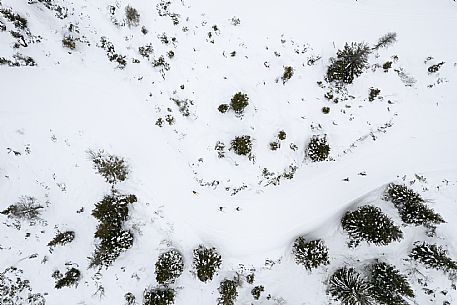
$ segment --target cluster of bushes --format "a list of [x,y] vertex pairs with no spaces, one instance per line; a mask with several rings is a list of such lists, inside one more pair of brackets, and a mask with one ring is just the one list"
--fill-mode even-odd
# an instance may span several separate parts
[[327,160],[328,157],[330,152],[330,147],[328,143],[327,142],[326,135],[322,136],[314,135],[310,140],[307,146],[307,152],[306,150],[307,155],[312,162],[318,162]]
[[36,305],[46,305],[46,300],[42,294],[38,293],[34,293],[29,280],[23,278],[23,270],[19,269],[15,267],[9,267],[4,270],[0,270],[0,304],[23,305],[21,304]]
[[170,305],[174,303],[174,299],[176,294],[175,290],[173,288],[165,287],[158,287],[160,288],[149,289],[145,290],[144,294],[143,295],[143,305]]
[[369,205],[365,205],[354,211],[348,211],[341,220],[342,227],[349,235],[351,239],[349,243],[350,246],[357,246],[361,241],[365,241],[369,243],[373,243],[377,245],[386,245],[394,241],[398,241],[403,237],[403,233],[398,226],[394,225],[393,221],[386,215],[382,212],[380,208]]
[[280,130],[282,131],[279,131],[276,137],[278,139],[274,140],[276,141],[270,142],[270,148],[273,152],[281,147],[281,141],[285,140],[286,138],[286,132],[284,130]]
[[420,195],[404,185],[396,184],[390,184],[386,189],[384,198],[387,200],[392,202],[397,209],[403,222],[407,224],[417,225],[424,225],[425,227],[432,228],[444,222],[442,216],[435,212],[425,204],[425,200]]
[[69,243],[73,241],[75,237],[75,232],[73,231],[67,231],[63,232],[60,232],[46,245],[52,248],[58,245],[64,245]]
[[4,17],[15,25],[15,27],[22,30],[26,30],[27,28],[28,23],[27,19],[14,12],[10,9],[6,8],[0,8],[0,12]]
[[136,9],[128,5],[125,9],[125,13],[127,25],[130,27],[133,26],[138,26],[139,24],[140,19],[140,15]]
[[81,276],[81,272],[77,269],[73,267],[66,271],[64,275],[58,270],[55,271],[52,276],[56,281],[55,287],[56,289],[60,289],[64,287],[77,286],[77,285],[80,280]]
[[95,168],[99,174],[105,178],[106,182],[111,184],[115,184],[118,182],[126,180],[129,173],[129,169],[127,164],[125,160],[121,157],[105,153],[103,150],[94,151],[89,149],[89,156]]
[[19,53],[17,53],[13,55],[13,59],[8,59],[4,57],[0,57],[0,65],[7,65],[11,67],[30,66],[35,66],[37,65],[35,61],[32,57],[23,55]]
[[304,266],[308,270],[316,268],[322,265],[328,265],[329,263],[328,249],[325,245],[323,241],[319,239],[317,240],[306,241],[304,237],[300,236],[295,241],[293,245],[293,255],[294,253],[296,263]]
[[196,271],[197,278],[202,282],[206,282],[212,280],[215,274],[219,269],[222,263],[222,258],[221,256],[214,247],[208,248],[202,245],[199,246],[199,247],[193,250],[193,265]]
[[120,69],[124,69],[127,65],[126,56],[116,53],[115,50],[113,43],[109,42],[106,37],[101,37],[100,43],[98,46],[106,51],[107,56],[110,62],[114,62],[118,64],[118,68]]
[[224,113],[231,109],[232,110],[234,111],[237,116],[242,116],[246,107],[249,105],[249,98],[246,93],[238,92],[231,99],[230,105],[226,104],[223,104],[219,105],[218,110],[222,113]]
[[424,242],[420,243],[416,243],[410,253],[409,257],[423,264],[427,268],[432,268],[442,270],[446,272],[453,271],[457,271],[457,262],[452,259],[448,256],[447,251],[441,247],[435,244],[430,244]]

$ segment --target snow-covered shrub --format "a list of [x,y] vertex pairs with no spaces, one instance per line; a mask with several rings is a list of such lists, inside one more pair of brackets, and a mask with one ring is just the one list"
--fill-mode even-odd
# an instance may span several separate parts
[[330,150],[330,146],[327,142],[326,136],[320,136],[314,135],[310,140],[307,147],[307,156],[314,162],[318,162],[326,160],[328,158]]
[[296,263],[303,265],[306,269],[310,270],[316,268],[320,266],[329,264],[328,250],[323,241],[321,240],[316,240],[306,241],[303,236],[299,236],[295,241],[293,245],[293,255],[294,253]]
[[225,144],[223,142],[219,141],[217,141],[215,146],[215,150],[216,150],[218,154],[218,158],[224,158],[225,156]]
[[95,168],[99,174],[103,176],[108,183],[113,184],[117,183],[117,182],[126,180],[129,173],[129,169],[127,164],[123,158],[114,155],[108,154],[101,150],[97,151],[89,150],[88,152],[89,156],[93,163]]
[[280,143],[278,141],[274,141],[269,143],[270,149],[270,150],[275,151],[279,149],[280,147]]
[[260,285],[259,286],[255,286],[251,291],[251,293],[254,299],[257,300],[259,299],[261,294],[264,290],[264,286]]
[[372,294],[374,299],[381,304],[390,305],[406,305],[409,303],[403,298],[405,297],[414,298],[414,293],[405,276],[400,273],[395,267],[383,262],[379,263],[375,263],[369,267],[369,276],[372,287]]
[[330,112],[330,108],[326,106],[324,106],[325,107],[322,107],[321,111],[323,112],[321,113],[328,114]]
[[21,196],[18,202],[9,206],[9,207],[0,213],[6,215],[9,217],[18,219],[22,219],[32,221],[38,218],[41,212],[42,206],[36,203],[37,202],[36,198],[29,196]]
[[238,136],[234,138],[231,142],[231,145],[230,150],[233,150],[236,154],[241,155],[248,156],[251,154],[252,148],[252,144],[251,137],[247,135],[242,135],[244,136]]
[[368,99],[370,102],[375,100],[374,99],[380,94],[380,91],[381,93],[380,89],[376,88],[370,88],[369,91],[369,95]]
[[181,275],[184,269],[184,262],[182,254],[178,251],[174,249],[173,249],[161,254],[158,259],[155,265],[156,280],[160,284],[169,284],[174,283],[177,278]]
[[0,270],[0,304],[19,305],[45,305],[46,301],[42,294],[38,293],[33,293],[29,280],[23,279],[22,276],[23,271],[14,267],[9,267],[4,270]]
[[377,207],[369,205],[365,205],[354,211],[348,211],[343,217],[341,221],[343,229],[349,234],[351,240],[350,242],[350,246],[357,246],[361,241],[365,241],[369,243],[373,243],[377,245],[386,245],[394,241],[398,241],[403,237],[403,233],[398,226],[394,225],[393,221]]
[[136,9],[130,6],[127,6],[125,9],[125,13],[128,27],[129,26],[138,26],[139,24],[140,19],[140,15]]
[[293,75],[294,75],[294,71],[293,67],[289,66],[286,66],[284,69],[283,76],[282,74],[281,79],[284,85],[288,80],[290,80]]
[[432,65],[433,66],[428,67],[428,69],[427,69],[430,74],[433,73],[434,73],[438,72],[442,65],[444,65],[445,62],[440,62],[440,63]]
[[218,111],[222,113],[226,113],[229,109],[231,107],[227,104],[220,104],[218,107]]
[[200,281],[205,282],[211,280],[221,265],[222,261],[221,255],[217,251],[214,247],[210,248],[206,248],[205,246],[201,245],[199,247],[193,250],[193,265],[196,270],[196,274]]
[[158,288],[146,290],[143,295],[143,305],[169,305],[174,303],[175,294],[175,290],[171,288],[167,287],[163,287],[165,288]]
[[349,268],[345,267],[337,269],[330,278],[328,285],[328,291],[332,297],[339,301],[343,305],[370,305],[374,304],[372,297],[370,294],[371,290],[371,285],[366,281],[362,277],[354,268]]
[[53,247],[57,245],[64,245],[73,241],[75,237],[75,232],[73,231],[67,231],[63,232],[59,232],[46,246]]
[[28,23],[27,19],[23,17],[18,14],[13,12],[11,9],[7,8],[0,8],[0,13],[8,20],[14,24],[16,28],[23,30],[27,29],[27,25]]
[[136,303],[136,298],[134,294],[130,292],[126,292],[128,293],[125,293],[124,298],[126,302],[126,305],[135,305]]
[[95,205],[95,209],[92,211],[92,215],[100,221],[94,236],[100,239],[100,243],[97,246],[90,263],[90,267],[99,266],[109,266],[118,258],[121,253],[131,247],[133,243],[133,236],[132,232],[123,229],[123,223],[128,217],[128,205],[137,201],[136,195],[120,195],[117,191],[113,191],[111,195],[107,195],[99,202]]
[[368,63],[368,56],[370,53],[370,49],[367,44],[363,43],[351,43],[351,45],[346,43],[343,50],[338,50],[336,59],[334,58],[330,58],[330,64],[327,71],[327,80],[330,82],[336,81],[348,84],[352,83],[354,79],[362,74],[363,70],[367,67]]
[[74,268],[68,269],[64,276],[58,271],[54,272],[53,276],[56,280],[55,289],[60,289],[64,287],[69,287],[73,285],[77,286],[78,283],[81,277],[81,272],[77,269],[73,267]]
[[278,136],[277,136],[279,140],[285,140],[287,135],[286,136],[286,132],[283,130],[282,130],[278,132]]
[[177,105],[179,111],[183,116],[188,117],[190,114],[190,106],[193,105],[193,101],[191,100],[185,99],[181,100],[173,98],[170,99]]
[[220,284],[219,288],[218,289],[220,295],[218,299],[218,304],[221,305],[233,305],[238,295],[237,288],[237,281],[228,279],[224,279]]
[[64,38],[62,40],[62,45],[66,48],[71,49],[69,50],[74,50],[76,47],[76,43],[74,38],[70,36],[64,36]]
[[248,103],[249,98],[246,93],[238,92],[232,97],[230,105],[231,109],[238,115],[242,115],[244,111],[244,109],[249,105],[249,101]]
[[383,67],[384,72],[388,72],[388,71],[392,66],[392,61],[388,61],[384,63],[382,67]]
[[457,270],[457,262],[453,260],[447,255],[447,251],[441,247],[435,244],[430,244],[423,242],[414,246],[409,255],[409,257],[425,265],[426,268],[432,268],[447,271]]
[[437,225],[444,222],[442,216],[435,212],[425,204],[425,200],[420,195],[404,185],[394,184],[390,184],[387,188],[384,198],[394,203],[395,206],[398,210],[402,220],[405,224],[422,225],[432,228]]
[[390,32],[386,34],[379,38],[378,42],[374,45],[373,49],[376,50],[380,49],[381,48],[385,48],[389,46],[397,41],[397,34],[394,32]]

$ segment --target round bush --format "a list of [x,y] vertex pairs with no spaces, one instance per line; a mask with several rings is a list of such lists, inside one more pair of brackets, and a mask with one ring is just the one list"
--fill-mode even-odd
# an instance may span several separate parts
[[322,240],[317,240],[307,241],[302,237],[298,237],[295,241],[293,247],[293,252],[295,256],[295,260],[297,264],[303,265],[306,269],[310,270],[318,267],[321,265],[325,265],[329,264],[328,250]]
[[232,97],[230,105],[231,108],[236,114],[241,115],[243,114],[244,110],[249,104],[248,99],[249,101],[249,98],[246,93],[238,92]]
[[252,144],[251,137],[247,135],[242,135],[244,136],[240,136],[234,137],[236,138],[231,141],[231,147],[230,149],[234,151],[236,154],[240,155],[249,156],[252,150]]
[[331,277],[328,284],[328,290],[332,297],[333,297],[339,301],[344,305],[370,305],[374,304],[373,300],[370,294],[371,285],[362,278],[361,275],[352,268],[343,267],[335,271]]
[[156,261],[155,267],[156,279],[159,284],[170,284],[174,283],[177,278],[181,275],[184,269],[184,262],[182,254],[178,250],[172,249],[160,255],[157,262]]
[[221,305],[233,305],[238,295],[237,288],[237,282],[234,280],[226,279],[221,282],[219,287],[218,290],[220,295],[218,299],[218,304]]
[[143,305],[169,305],[174,303],[175,294],[175,290],[171,288],[166,287],[164,288],[158,288],[154,289],[146,290],[143,295]]
[[307,152],[308,157],[314,162],[318,162],[326,160],[328,158],[330,150],[330,146],[328,144],[325,136],[313,136],[308,143]]
[[207,248],[201,244],[197,249],[194,249],[193,254],[193,264],[196,271],[197,276],[200,281],[205,282],[212,280],[214,275],[220,267],[222,262],[221,256],[214,247],[212,248]]

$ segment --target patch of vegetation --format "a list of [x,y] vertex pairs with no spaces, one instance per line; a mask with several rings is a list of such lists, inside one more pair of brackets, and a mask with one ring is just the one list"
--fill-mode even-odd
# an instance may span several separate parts
[[275,151],[280,148],[280,143],[277,141],[273,141],[275,142],[271,142],[269,143],[270,149],[270,150]]
[[247,275],[246,278],[246,282],[249,284],[253,284],[255,279],[255,277],[254,273],[251,273]]
[[368,62],[368,56],[370,53],[370,48],[364,43],[352,43],[350,46],[347,42],[342,50],[338,50],[336,59],[331,57],[330,64],[327,71],[327,80],[330,82],[337,81],[346,84],[351,84],[356,77],[360,76],[365,68],[367,68]]
[[224,158],[225,156],[225,144],[223,142],[219,141],[217,141],[215,147],[216,152],[217,150],[218,158]]
[[70,268],[63,276],[59,271],[54,272],[53,276],[56,280],[55,289],[60,289],[64,287],[69,287],[75,285],[76,287],[81,277],[81,273],[78,269],[74,268]]
[[171,98],[171,99],[177,106],[179,111],[183,116],[187,117],[190,115],[190,111],[189,109],[190,105],[193,105],[193,101],[191,100],[186,99],[182,100]]
[[346,266],[339,269],[334,272],[331,277],[328,284],[328,291],[332,297],[339,301],[343,305],[373,305],[373,299],[371,295],[371,285],[363,279],[359,273],[352,268],[347,268]]
[[409,257],[423,264],[427,268],[431,268],[445,271],[445,272],[457,270],[457,262],[453,260],[447,255],[447,251],[441,247],[435,244],[429,244],[424,242],[415,245],[411,251]]
[[299,236],[295,241],[293,245],[293,255],[294,253],[296,263],[304,266],[308,270],[316,268],[322,265],[329,265],[328,249],[322,240],[316,240],[306,241],[303,236]]
[[0,270],[0,303],[7,305],[21,305],[25,304],[32,305],[45,305],[46,301],[43,295],[39,293],[33,293],[33,291],[29,280],[23,278],[23,270],[19,269],[15,267],[9,267],[4,270]]
[[106,51],[107,56],[110,62],[115,62],[119,65],[117,66],[119,69],[123,69],[127,66],[126,56],[116,53],[115,50],[114,45],[104,37],[101,37],[100,43],[98,46]]
[[330,150],[330,146],[327,142],[326,136],[320,136],[314,135],[310,140],[307,147],[307,156],[314,162],[319,162],[324,161],[328,158]]
[[383,262],[379,263],[375,263],[369,267],[369,276],[372,287],[371,291],[374,299],[381,304],[390,305],[405,305],[410,304],[403,298],[405,297],[414,298],[414,293],[405,276],[400,273],[394,266],[393,266]]
[[420,195],[404,185],[396,184],[389,184],[386,190],[384,198],[392,202],[399,212],[400,215],[403,222],[407,224],[419,225],[423,225],[426,227],[432,228],[439,224],[444,223],[442,216],[435,212],[430,208],[426,206],[425,201]]
[[62,246],[69,243],[73,241],[75,237],[75,232],[73,231],[67,231],[63,232],[59,232],[46,246],[53,247],[57,245],[62,245]]
[[136,298],[134,294],[130,292],[127,292],[124,296],[125,302],[126,300],[126,305],[135,305],[136,303]]
[[6,8],[0,8],[0,13],[8,20],[14,24],[16,28],[23,30],[26,30],[28,22],[27,19],[14,12],[10,9]]
[[328,114],[330,112],[330,108],[326,106],[325,105],[322,109],[322,111],[324,114]]
[[95,168],[101,176],[103,176],[108,183],[112,184],[116,184],[117,182],[126,180],[129,173],[129,169],[127,164],[123,158],[113,155],[105,153],[103,150],[94,151],[90,149],[88,152],[89,156],[93,163]]
[[148,60],[150,56],[153,52],[153,48],[151,44],[147,44],[149,45],[141,46],[138,49],[139,54],[145,58],[148,58]]
[[444,65],[444,62],[440,62],[440,63],[432,65],[433,66],[428,67],[428,71],[431,75],[431,73],[435,73],[438,72],[442,65]]
[[251,291],[251,293],[254,299],[257,300],[259,299],[262,292],[264,292],[264,286],[260,285],[259,286],[255,286]]
[[11,67],[30,66],[35,66],[37,65],[35,61],[32,57],[21,55],[23,54],[17,53],[13,55],[13,60],[4,58],[5,57],[0,57],[0,65],[7,65]]
[[200,245],[199,247],[193,250],[193,265],[196,271],[197,276],[200,281],[205,282],[213,279],[213,277],[222,264],[222,260],[221,256],[214,247],[210,248]]
[[251,137],[247,135],[242,135],[244,136],[238,136],[234,138],[231,142],[231,145],[230,150],[232,150],[238,155],[248,156],[251,154],[252,148],[252,144]]
[[238,295],[237,288],[237,282],[234,280],[226,279],[221,282],[219,287],[218,290],[220,295],[218,299],[218,304],[221,305],[234,305],[236,299]]
[[127,22],[127,24],[129,27],[134,26],[138,26],[139,24],[140,19],[140,15],[136,9],[128,5],[125,9],[125,13]]
[[123,224],[128,217],[128,205],[137,201],[136,195],[120,195],[117,191],[113,191],[111,195],[106,195],[102,200],[95,205],[95,209],[92,211],[92,215],[99,220],[99,224],[95,233],[95,237],[100,239],[100,243],[96,247],[96,249],[91,259],[90,267],[102,266],[109,267],[120,255],[120,254],[131,247],[133,243],[133,233],[123,229]]
[[71,49],[69,50],[74,50],[76,47],[76,43],[74,38],[70,36],[64,36],[64,38],[62,40],[62,45],[66,48]]
[[226,113],[229,109],[231,107],[227,104],[222,104],[218,106],[218,111],[222,113]]
[[12,205],[11,205],[6,209],[0,213],[6,215],[11,218],[14,218],[22,220],[27,220],[31,221],[37,219],[41,212],[42,206],[36,203],[37,202],[36,198],[29,196],[20,196],[19,201]]
[[369,94],[368,99],[370,102],[374,101],[375,98],[377,98],[381,91],[379,90],[381,89],[375,88],[370,88],[369,90]]
[[384,63],[382,67],[383,67],[384,71],[384,72],[388,72],[388,71],[392,66],[392,62],[390,61],[388,61]]
[[278,132],[278,136],[277,136],[279,140],[285,140],[286,138],[286,132],[283,130],[282,130]]
[[230,105],[231,109],[238,115],[242,115],[243,114],[245,109],[249,104],[249,98],[246,93],[238,92],[232,97]]
[[160,284],[170,284],[174,283],[177,278],[181,275],[184,269],[184,261],[183,257],[181,253],[175,249],[170,250],[161,254],[158,259],[155,265],[156,280]]
[[294,71],[293,67],[289,66],[286,66],[284,69],[283,76],[282,74],[281,79],[284,85],[288,80],[290,80],[293,75],[294,75]]
[[377,50],[381,48],[385,48],[391,45],[397,41],[397,34],[394,32],[390,32],[386,34],[379,38],[378,42],[374,45],[373,50]]
[[174,289],[167,287],[163,287],[165,288],[158,288],[146,290],[143,295],[143,305],[170,305],[174,303],[175,294],[176,294]]
[[348,211],[341,220],[343,229],[349,234],[351,240],[349,244],[352,246],[357,246],[361,241],[365,241],[369,243],[373,243],[377,245],[386,245],[394,241],[400,240],[403,236],[403,234],[399,227],[394,225],[393,221],[377,207],[369,205],[365,205],[354,211]]

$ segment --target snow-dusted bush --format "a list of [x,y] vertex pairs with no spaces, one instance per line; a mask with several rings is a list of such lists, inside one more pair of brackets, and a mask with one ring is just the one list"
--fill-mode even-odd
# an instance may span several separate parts
[[126,300],[126,305],[135,305],[136,303],[136,298],[134,294],[130,292],[127,292],[124,296],[125,302]]
[[74,268],[70,268],[63,276],[59,271],[54,272],[53,276],[56,280],[55,289],[60,289],[64,287],[69,287],[75,285],[76,287],[81,277],[81,273],[78,269]]
[[404,185],[394,184],[389,184],[385,193],[385,199],[393,202],[395,206],[398,210],[402,220],[405,224],[422,225],[429,227],[433,227],[445,221],[442,216],[435,212],[425,204],[425,200],[420,195]]
[[259,299],[261,294],[264,290],[264,286],[260,285],[259,286],[255,286],[251,291],[251,293],[254,299],[257,300]]
[[371,101],[369,102],[374,101],[375,98],[377,98],[381,91],[379,90],[381,89],[375,88],[371,88],[369,89],[369,93],[368,100]]
[[251,154],[252,148],[252,144],[251,137],[247,135],[242,135],[244,136],[238,136],[234,138],[231,142],[231,145],[230,150],[233,150],[236,154],[241,155],[248,156]]
[[282,131],[279,131],[277,136],[279,140],[285,140],[287,135],[286,136],[286,132],[284,130],[280,130]]
[[101,150],[97,151],[89,150],[88,152],[89,156],[93,163],[95,168],[99,174],[103,176],[108,183],[114,184],[120,181],[124,181],[127,177],[129,173],[129,169],[127,164],[123,158],[114,155],[108,154]]
[[173,249],[161,254],[156,262],[155,267],[156,279],[159,284],[170,284],[174,283],[177,278],[181,275],[184,269],[184,262],[182,254],[178,251],[174,249]]
[[9,207],[0,213],[6,215],[9,217],[18,219],[22,219],[31,221],[37,219],[41,212],[42,206],[36,203],[37,202],[36,198],[29,196],[21,196],[18,202],[9,206]]
[[435,244],[430,244],[423,242],[414,246],[409,255],[409,257],[425,265],[426,268],[432,268],[447,271],[457,270],[457,262],[451,259],[448,255],[446,250],[439,246]]
[[136,9],[130,6],[128,6],[125,8],[125,12],[127,24],[129,27],[132,26],[138,26],[139,24],[140,19],[140,15]]
[[218,111],[222,113],[226,113],[229,109],[231,107],[227,104],[220,104],[218,107]]
[[294,71],[293,67],[289,66],[286,66],[284,69],[283,76],[282,74],[281,79],[284,85],[288,80],[290,80],[293,75],[294,75]]
[[197,276],[200,281],[205,282],[211,280],[217,271],[220,267],[222,262],[222,258],[221,256],[214,247],[210,248],[200,245],[199,247],[193,250],[193,265],[196,271]]
[[336,59],[334,58],[330,58],[330,64],[327,71],[327,80],[330,82],[336,81],[348,84],[352,83],[355,78],[361,75],[363,71],[368,65],[368,56],[370,53],[370,49],[367,44],[363,43],[351,43],[351,45],[346,43],[343,50],[338,50]]
[[248,103],[249,98],[246,93],[238,92],[232,97],[230,105],[231,109],[238,115],[242,115],[244,111],[244,109],[249,105],[249,101]]
[[23,30],[27,29],[28,22],[27,19],[18,14],[13,12],[11,9],[7,8],[0,8],[0,13],[8,20],[14,24],[16,28]]
[[320,136],[314,135],[310,140],[307,147],[307,156],[314,162],[318,162],[326,160],[328,158],[330,150],[330,146],[327,142],[326,136]]
[[335,271],[330,278],[328,285],[328,291],[332,297],[339,301],[343,305],[370,305],[374,304],[372,296],[370,295],[371,289],[371,285],[366,281],[362,277],[354,268],[347,268],[346,266]]
[[75,237],[75,232],[73,231],[66,231],[64,232],[60,232],[47,244],[49,247],[53,247],[57,245],[64,245],[73,241]]
[[146,290],[143,295],[143,305],[169,305],[174,303],[175,294],[175,290],[171,288],[167,287],[163,287],[165,288],[158,288]]
[[14,267],[9,267],[4,270],[0,270],[0,304],[19,305],[45,305],[46,301],[42,294],[38,293],[33,293],[32,288],[30,285],[30,281],[22,278],[23,271]]
[[386,34],[379,38],[378,42],[374,45],[373,49],[376,50],[380,49],[381,48],[385,48],[389,46],[397,41],[397,34],[394,32],[390,32]]
[[238,295],[237,288],[237,281],[228,279],[224,279],[220,284],[219,288],[218,289],[220,295],[218,299],[218,304],[221,305],[233,305]]
[[406,305],[409,303],[403,298],[405,297],[414,298],[414,293],[405,276],[400,273],[395,267],[383,262],[379,263],[375,263],[369,267],[369,276],[372,287],[372,294],[374,299],[381,304],[390,305]]
[[109,266],[118,258],[121,253],[131,247],[133,243],[133,233],[123,229],[123,223],[128,217],[128,205],[137,201],[136,195],[120,195],[117,191],[113,191],[111,195],[107,195],[99,202],[95,205],[95,209],[92,211],[92,215],[100,221],[94,236],[100,239],[100,242],[97,246],[90,263],[90,267],[101,266]]
[[296,263],[303,265],[306,269],[310,270],[316,268],[320,266],[329,264],[328,249],[322,240],[316,240],[306,241],[303,236],[299,236],[295,241],[293,245],[293,255],[294,253]]
[[343,229],[349,234],[351,240],[350,245],[357,246],[361,241],[365,241],[369,243],[373,243],[377,245],[386,245],[394,241],[400,240],[403,236],[402,232],[398,226],[394,225],[393,221],[386,215],[382,212],[380,208],[369,205],[365,205],[354,211],[348,211],[343,217],[341,221]]
[[74,50],[76,47],[76,43],[74,38],[70,36],[64,36],[64,38],[62,40],[62,45],[66,48],[71,49],[69,50]]

